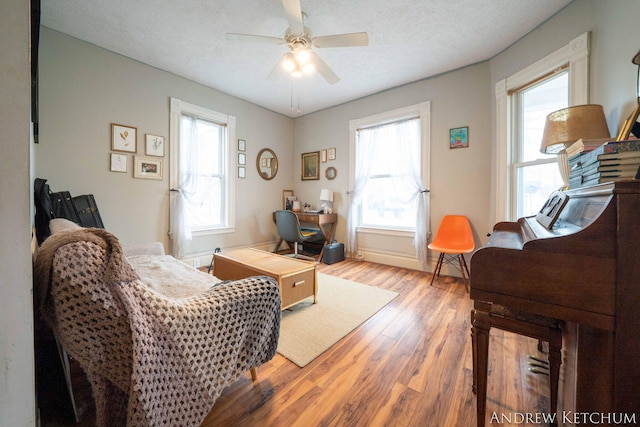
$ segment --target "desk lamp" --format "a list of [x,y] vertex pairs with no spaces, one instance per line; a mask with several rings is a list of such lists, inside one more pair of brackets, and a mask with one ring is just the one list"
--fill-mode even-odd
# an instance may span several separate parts
[[322,189],[320,194],[321,210],[325,213],[332,213],[333,203],[333,191],[328,189]]

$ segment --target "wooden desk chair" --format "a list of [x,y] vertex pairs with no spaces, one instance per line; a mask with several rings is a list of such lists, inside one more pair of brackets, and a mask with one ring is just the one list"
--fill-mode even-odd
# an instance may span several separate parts
[[539,340],[538,348],[541,349],[541,342],[548,342],[548,355],[550,393],[550,407],[551,413],[557,413],[557,401],[559,377],[561,361],[562,331],[559,325],[560,321],[555,319],[514,310],[495,304],[479,301],[475,301],[471,314],[472,332],[473,375],[472,391],[476,393],[477,419],[477,427],[484,427],[486,414],[487,373],[488,369],[489,336],[491,327],[534,338]]
[[[475,247],[473,236],[468,218],[463,215],[446,215],[442,221],[434,239],[428,246],[429,249],[441,252],[431,279],[430,285],[432,285],[436,276],[439,278],[442,264],[446,262],[451,264],[461,272],[463,281],[468,293],[469,289],[467,278],[470,276],[468,267],[464,255],[473,251]],[[453,263],[458,260],[458,267]]]

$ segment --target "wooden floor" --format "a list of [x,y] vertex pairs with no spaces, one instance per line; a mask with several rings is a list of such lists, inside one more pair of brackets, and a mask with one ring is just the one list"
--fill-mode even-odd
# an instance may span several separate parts
[[[258,370],[259,382],[253,385],[248,374],[226,390],[216,403],[202,426],[207,427],[224,425],[245,426],[476,426],[475,397],[471,390],[472,364],[469,315],[472,304],[460,279],[444,277],[429,286],[430,274],[416,271],[370,263],[347,260],[333,265],[318,264],[318,271],[324,273],[398,292],[399,296],[373,317],[304,368],[300,368],[278,354]],[[530,339],[492,329],[489,368],[490,372],[487,407],[487,426],[494,412],[506,426],[509,416],[515,421],[520,414],[548,412],[548,378],[528,371],[528,354],[537,354],[537,343]]]
[[[225,391],[216,403],[204,422],[203,427],[227,426],[476,426],[475,397],[471,390],[472,364],[469,314],[472,304],[461,280],[444,276],[429,286],[431,274],[365,262],[347,260],[333,265],[318,264],[318,271],[324,273],[398,292],[399,296],[374,316],[304,368],[300,368],[278,354],[269,362],[258,369],[259,383],[253,384],[248,373]],[[548,378],[528,371],[527,354],[538,354],[535,341],[498,330],[491,330],[487,410],[487,425],[516,425],[504,421],[510,417],[515,420],[522,414],[548,412]],[[55,426],[78,426],[72,420],[64,421],[58,416],[42,425]],[[88,416],[80,425],[92,425],[92,419]],[[489,423],[494,413],[502,422]],[[534,425],[518,422],[519,426]]]

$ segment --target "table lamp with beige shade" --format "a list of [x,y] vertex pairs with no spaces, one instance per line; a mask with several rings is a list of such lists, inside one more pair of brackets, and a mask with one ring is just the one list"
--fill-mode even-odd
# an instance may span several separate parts
[[587,148],[593,148],[611,140],[602,105],[590,104],[568,107],[552,112],[547,116],[540,149],[543,154],[558,154],[558,164],[564,184],[564,190],[569,187],[569,170],[567,149],[578,143],[581,147],[578,151]]

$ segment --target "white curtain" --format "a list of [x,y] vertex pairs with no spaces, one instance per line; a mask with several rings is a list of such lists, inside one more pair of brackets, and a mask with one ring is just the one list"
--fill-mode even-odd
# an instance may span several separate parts
[[179,185],[177,189],[172,189],[171,210],[171,224],[172,255],[177,258],[184,258],[186,245],[193,237],[187,222],[187,210],[190,206],[199,205],[211,190],[207,186],[208,181],[200,179],[202,173],[200,164],[198,160],[202,141],[199,141],[198,118],[182,115],[180,121],[179,162]]
[[384,173],[390,175],[394,194],[402,204],[417,206],[414,243],[417,258],[426,266],[427,262],[427,234],[428,192],[424,187],[420,171],[420,145],[421,136],[419,119],[411,119],[359,130],[356,141],[356,158],[354,187],[349,193],[350,208],[348,213],[346,247],[347,252],[352,255],[357,251],[357,229],[358,214],[365,188],[370,179],[380,168],[380,164],[384,165]]

